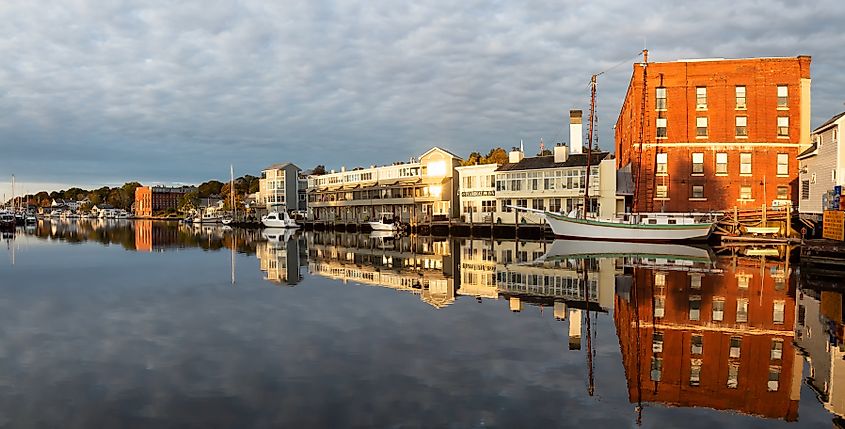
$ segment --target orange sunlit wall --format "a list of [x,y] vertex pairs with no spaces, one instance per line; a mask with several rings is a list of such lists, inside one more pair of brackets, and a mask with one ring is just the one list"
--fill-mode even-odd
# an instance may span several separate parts
[[629,87],[615,127],[615,141],[619,168],[630,164],[636,180],[637,196],[634,209],[643,212],[664,210],[674,212],[744,209],[759,209],[762,204],[771,205],[773,200],[797,202],[797,154],[810,143],[810,56],[769,58],[698,60],[648,63],[644,113],[642,108],[644,71],[641,63],[635,64]]
[[617,295],[614,314],[631,402],[654,402],[683,407],[706,407],[792,421],[797,420],[801,364],[793,348],[795,302],[789,279],[782,266],[768,264],[732,268],[721,274],[699,274],[681,271],[662,272],[642,269],[635,269],[633,284],[628,299]]

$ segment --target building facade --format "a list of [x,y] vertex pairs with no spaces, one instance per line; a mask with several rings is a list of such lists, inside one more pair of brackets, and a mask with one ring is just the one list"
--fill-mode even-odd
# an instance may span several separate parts
[[476,165],[456,167],[458,177],[459,189],[458,193],[460,213],[462,220],[469,223],[492,223],[496,210],[496,185],[495,181],[498,164],[482,164]]
[[259,181],[259,189],[258,206],[269,211],[272,210],[283,210],[287,211],[300,209],[299,200],[299,176],[301,169],[292,163],[287,162],[283,163],[274,164],[263,169]]
[[178,186],[174,187],[164,186],[141,186],[136,188],[135,193],[135,203],[134,205],[135,215],[141,217],[149,217],[158,212],[170,209],[177,209],[182,196],[197,189],[192,186]]
[[799,170],[799,211],[803,217],[809,217],[819,221],[825,208],[830,207],[829,194],[836,186],[845,185],[845,151],[839,141],[840,132],[845,128],[845,111],[836,115],[814,130],[812,134],[812,146],[798,156]]
[[348,171],[343,168],[338,172],[308,177],[308,198],[309,216],[315,221],[359,223],[378,218],[381,213],[389,213],[404,222],[419,223],[440,219],[444,220],[457,216],[458,209],[457,198],[458,186],[453,180],[456,176],[456,169],[460,164],[461,158],[445,150],[435,147],[410,162]]
[[797,203],[798,153],[810,146],[810,56],[783,58],[709,59],[635,64],[632,78],[615,127],[615,138],[618,168],[630,166],[634,177],[636,194],[629,204],[639,212],[663,211],[676,212],[731,210],[735,207],[759,209],[763,205]]

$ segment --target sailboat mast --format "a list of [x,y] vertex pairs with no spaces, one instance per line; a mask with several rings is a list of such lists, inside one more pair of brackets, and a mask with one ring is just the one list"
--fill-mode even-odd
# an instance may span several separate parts
[[15,176],[16,175],[12,174],[12,184],[11,182],[12,188],[12,209],[14,212],[17,208],[16,199],[15,184]]
[[236,214],[234,191],[234,179],[233,166],[234,165],[230,164],[230,193],[231,207],[233,211],[233,217],[234,219],[234,214]]
[[587,217],[587,213],[590,207],[589,187],[592,150],[595,112],[596,85],[597,75],[592,75],[590,84],[591,92],[589,127],[587,147],[586,162],[585,187],[584,198],[584,211],[583,216],[585,220]]

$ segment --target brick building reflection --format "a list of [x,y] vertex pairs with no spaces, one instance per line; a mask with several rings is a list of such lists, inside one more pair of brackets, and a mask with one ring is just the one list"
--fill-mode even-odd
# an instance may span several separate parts
[[164,250],[169,247],[173,247],[177,245],[179,241],[179,231],[178,226],[159,223],[149,220],[138,219],[134,222],[135,250],[142,252],[148,252]]
[[720,269],[700,270],[694,268],[669,270],[633,268],[631,290],[616,297],[614,317],[629,391],[629,398],[632,403],[651,402],[684,407],[705,407],[791,421],[797,420],[802,365],[794,346],[795,309],[794,286],[788,263],[768,261],[764,258],[735,257],[729,260],[719,260]]

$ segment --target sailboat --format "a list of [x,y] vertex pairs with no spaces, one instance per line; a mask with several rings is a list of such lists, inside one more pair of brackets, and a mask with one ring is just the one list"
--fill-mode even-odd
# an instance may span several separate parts
[[229,190],[230,196],[231,207],[233,211],[233,216],[227,216],[229,215],[223,217],[222,222],[225,225],[230,225],[234,220],[236,214],[234,182],[233,166],[230,164],[230,186]]
[[[570,238],[597,240],[657,242],[690,241],[706,241],[715,227],[715,220],[711,214],[703,213],[641,213],[631,214],[615,219],[587,219],[587,212],[590,205],[589,186],[595,116],[595,107],[597,74],[590,77],[591,96],[589,126],[589,133],[586,158],[587,162],[584,189],[585,204],[582,217],[577,216],[579,211],[575,210],[567,215],[548,211],[515,206],[509,206],[513,209],[537,213],[543,216],[556,236]],[[647,62],[647,50],[643,50],[644,62],[643,72],[644,94],[645,90]]]

